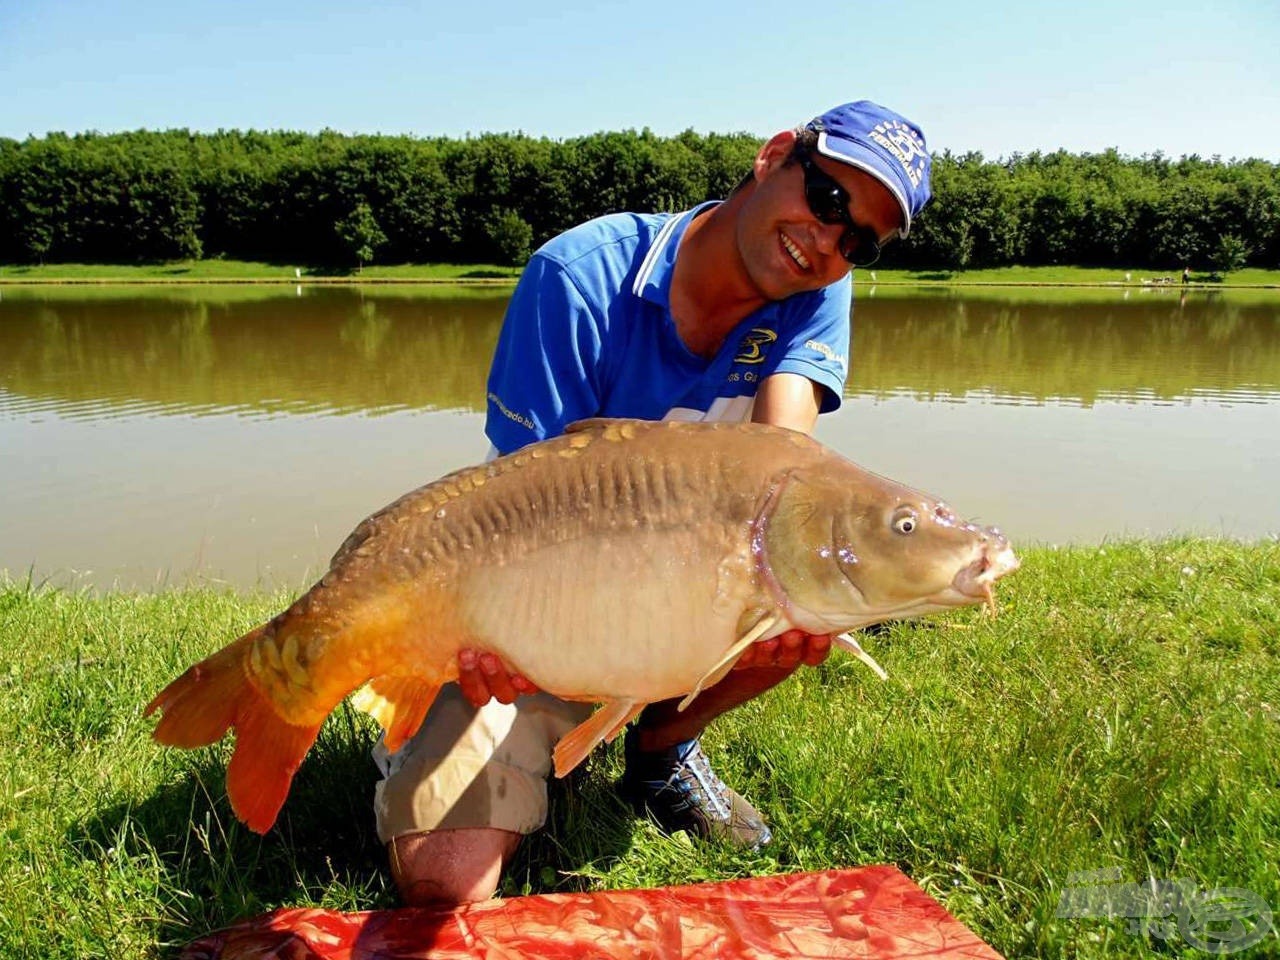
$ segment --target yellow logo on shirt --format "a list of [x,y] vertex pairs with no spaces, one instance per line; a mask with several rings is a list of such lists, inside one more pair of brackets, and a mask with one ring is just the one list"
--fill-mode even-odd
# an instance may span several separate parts
[[772,330],[765,328],[753,328],[741,341],[738,354],[734,359],[734,363],[757,364],[762,363],[765,358],[764,348],[769,344],[777,340],[777,334]]

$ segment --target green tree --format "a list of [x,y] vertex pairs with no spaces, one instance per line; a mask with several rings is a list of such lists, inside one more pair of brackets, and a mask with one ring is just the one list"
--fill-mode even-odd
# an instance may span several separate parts
[[1225,234],[1220,238],[1212,256],[1212,267],[1215,273],[1224,276],[1229,273],[1240,270],[1245,266],[1251,252],[1249,247],[1244,240],[1234,234]]
[[498,263],[511,265],[520,265],[527,261],[532,251],[533,229],[520,215],[517,211],[507,208],[496,212],[486,223],[486,230],[493,245],[493,254]]
[[349,214],[338,221],[335,225],[336,233],[351,255],[357,260],[357,271],[362,270],[364,264],[373,261],[376,249],[386,243],[387,238],[379,226],[368,203],[360,201]]
[[45,259],[51,249],[53,240],[52,231],[48,223],[41,219],[33,218],[22,223],[18,231],[19,246],[27,258],[41,265],[45,264]]
[[[0,262],[123,262],[217,256],[282,263],[387,262],[521,262],[536,245],[593,216],[616,211],[678,210],[728,193],[750,169],[761,141],[747,134],[700,134],[689,130],[670,138],[646,130],[597,133],[558,141],[517,134],[488,134],[460,139],[288,132],[167,130],[0,139]],[[1268,161],[1151,155],[1128,159],[1111,149],[1098,154],[1032,153],[989,162],[977,153],[934,157],[934,202],[917,220],[908,239],[886,250],[886,266],[950,269],[1051,262],[1175,269],[1189,262],[1209,266],[1230,236],[1231,262],[1280,267],[1280,165]]]

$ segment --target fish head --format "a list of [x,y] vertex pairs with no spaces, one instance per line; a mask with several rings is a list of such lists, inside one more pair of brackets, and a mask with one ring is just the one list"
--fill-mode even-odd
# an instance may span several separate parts
[[844,462],[839,469],[790,473],[778,483],[757,523],[756,546],[765,580],[779,596],[793,624],[812,633],[838,632],[886,620],[908,618],[939,610],[985,602],[994,609],[992,586],[999,578],[1019,568],[1019,561],[1000,529],[963,521],[942,501]]

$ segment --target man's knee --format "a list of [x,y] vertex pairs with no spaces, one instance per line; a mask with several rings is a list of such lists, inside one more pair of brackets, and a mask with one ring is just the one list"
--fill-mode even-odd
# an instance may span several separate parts
[[520,834],[492,828],[464,828],[407,834],[393,839],[388,845],[391,869],[404,903],[410,906],[453,905],[490,899],[496,891],[504,864],[514,853],[521,839]]

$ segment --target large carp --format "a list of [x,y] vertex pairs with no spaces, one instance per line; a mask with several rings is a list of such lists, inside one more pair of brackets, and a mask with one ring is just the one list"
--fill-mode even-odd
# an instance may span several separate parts
[[226,786],[234,811],[251,829],[264,833],[274,822],[296,770],[326,717],[348,694],[384,727],[387,749],[394,752],[416,731],[440,687],[458,677],[457,654],[465,648],[491,652],[539,687],[565,699],[604,704],[555,747],[555,772],[562,777],[598,743],[615,735],[648,703],[684,694],[687,701],[723,676],[749,645],[792,629],[833,634],[881,621],[990,600],[992,582],[1019,564],[1000,531],[961,522],[944,503],[859,468],[802,433],[759,425],[593,420],[574,426],[567,434],[420,487],[362,522],[340,547],[323,579],[282,613],[186,671],[152,700],[145,711],[163,713],[152,735],[161,743],[189,748],[215,742],[234,726],[237,737]]

